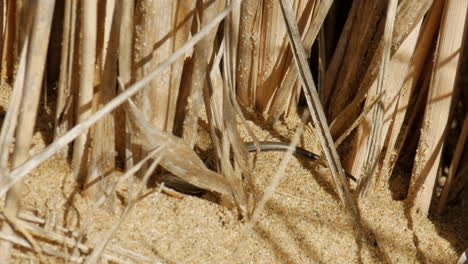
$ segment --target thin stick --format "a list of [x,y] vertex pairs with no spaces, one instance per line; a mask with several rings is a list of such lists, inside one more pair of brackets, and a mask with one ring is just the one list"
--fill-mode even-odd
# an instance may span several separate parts
[[356,205],[350,194],[349,188],[346,182],[346,177],[343,170],[332,138],[326,120],[309,67],[306,58],[305,51],[300,40],[299,32],[290,6],[283,0],[280,0],[282,12],[288,30],[287,30],[291,46],[304,91],[307,103],[314,122],[317,128],[320,141],[329,166],[331,170],[337,192],[343,204],[350,208],[354,215],[358,214]]

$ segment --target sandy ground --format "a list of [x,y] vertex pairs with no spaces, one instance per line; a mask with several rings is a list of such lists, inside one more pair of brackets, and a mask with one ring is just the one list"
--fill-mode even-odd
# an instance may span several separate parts
[[[127,215],[110,241],[106,253],[128,263],[387,263],[455,263],[457,258],[468,245],[468,207],[462,204],[449,208],[447,215],[429,218],[410,214],[408,205],[403,201],[393,200],[389,190],[381,190],[361,204],[362,221],[367,233],[373,232],[375,241],[357,238],[357,226],[339,201],[327,168],[299,157],[293,157],[282,178],[281,183],[256,224],[251,226],[238,217],[237,213],[201,197],[186,196],[181,199],[159,193],[157,187],[145,189],[146,196],[138,202]],[[96,206],[87,198],[77,191],[71,171],[66,161],[55,158],[46,162],[26,177],[22,200],[22,212],[47,220],[45,224],[40,225],[51,232],[68,237],[80,238],[82,243],[91,247],[100,243],[110,229],[116,226],[128,203],[126,185],[119,187],[114,212]],[[258,197],[269,183],[284,153],[259,153],[253,174]],[[283,141],[293,135],[295,126],[293,122],[272,126],[257,126],[262,120],[255,120],[249,123],[260,140]],[[16,246],[13,253],[15,262],[22,263],[37,262],[35,252]],[[46,128],[51,128],[50,124],[39,124],[43,129],[36,134],[32,154],[39,152],[50,138]],[[318,144],[311,132],[306,131],[299,144],[307,149],[317,152]],[[53,246],[63,252],[63,242],[39,240],[41,245]],[[63,259],[46,257],[48,262],[63,263]],[[59,231],[58,226],[66,227],[75,233]],[[80,251],[70,251],[69,256],[80,256]],[[201,133],[200,141],[206,139],[208,135]],[[136,182],[134,188],[141,188]]]

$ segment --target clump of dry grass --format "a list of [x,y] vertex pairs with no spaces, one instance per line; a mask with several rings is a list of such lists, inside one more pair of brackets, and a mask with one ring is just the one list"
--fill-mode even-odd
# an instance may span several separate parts
[[[13,244],[35,251],[42,260],[48,255],[76,262],[96,263],[100,257],[118,263],[125,263],[106,245],[143,193],[150,176],[166,170],[191,185],[217,194],[222,204],[236,209],[239,215],[254,224],[277,186],[292,153],[286,154],[271,184],[260,200],[253,187],[251,171],[255,164],[249,158],[238,126],[244,126],[260,151],[256,136],[249,128],[244,114],[250,110],[258,111],[270,124],[303,111],[310,113],[313,121],[303,118],[303,123],[315,131],[335,184],[335,190],[357,224],[361,226],[359,199],[364,200],[383,189],[390,189],[394,168],[398,161],[409,168],[408,201],[413,210],[428,215],[431,204],[437,204],[437,212],[442,213],[468,183],[466,142],[468,131],[466,92],[462,90],[463,61],[468,55],[466,51],[467,2],[447,0],[354,2],[346,5],[335,1],[243,1],[239,0],[157,1],[64,1],[43,0],[39,1],[5,1],[0,4],[1,24],[2,88],[13,87],[0,136],[0,168],[1,176],[0,195],[6,198],[0,245],[0,258],[3,263],[10,259]],[[22,178],[54,154],[70,160],[77,181],[85,195],[112,211],[117,187],[128,181],[128,205],[120,220],[109,229],[102,243],[91,248],[74,238],[43,229],[36,224],[43,219],[30,220],[20,211]],[[53,139],[43,151],[32,157],[29,153],[41,103],[50,104],[41,94],[53,94]],[[211,165],[207,165],[196,150],[200,120],[205,117],[212,145]],[[449,167],[440,202],[433,191],[439,172]],[[60,60],[52,60],[50,40],[61,39]],[[360,179],[354,190],[346,180],[344,169]],[[137,193],[131,189],[137,173],[143,175],[142,187]],[[147,258],[129,252],[126,257],[138,262],[152,262]],[[289,140],[294,147],[300,141],[300,131]],[[448,135],[453,127],[459,128],[454,141]],[[73,247],[80,248],[82,255],[68,254]],[[127,171],[119,179],[116,169]],[[452,158],[447,161],[441,158],[444,153]],[[48,246],[43,239],[57,243]],[[157,191],[165,189],[162,183]]]

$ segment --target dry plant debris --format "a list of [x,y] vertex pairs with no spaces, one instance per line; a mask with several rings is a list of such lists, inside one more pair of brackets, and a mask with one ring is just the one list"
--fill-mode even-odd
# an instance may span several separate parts
[[[0,263],[425,263],[463,263],[468,245],[468,147],[468,89],[467,2],[454,0],[346,1],[223,0],[27,1],[1,1],[0,6],[0,118],[3,124],[0,133]],[[262,152],[261,141],[272,141],[290,145],[286,152]],[[293,154],[296,146],[321,154],[319,160],[310,160]],[[345,171],[359,179],[356,184],[345,177]]]

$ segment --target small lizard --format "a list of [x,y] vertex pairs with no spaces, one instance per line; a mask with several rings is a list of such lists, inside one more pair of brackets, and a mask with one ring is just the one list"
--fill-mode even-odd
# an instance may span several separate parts
[[[189,183],[178,177],[171,174],[165,174],[160,180],[160,182],[164,182],[166,186],[170,188],[183,193],[192,194],[199,194],[206,191],[202,189]],[[259,149],[261,152],[268,151],[287,151],[291,149],[291,146],[287,143],[280,142],[260,141],[259,144]],[[293,147],[292,151],[294,153],[312,160],[316,160],[320,158],[320,156],[314,153],[299,147]],[[256,152],[257,148],[253,142],[246,142],[245,146],[248,152]],[[353,181],[356,182],[356,178],[350,174],[345,172],[346,176]]]

